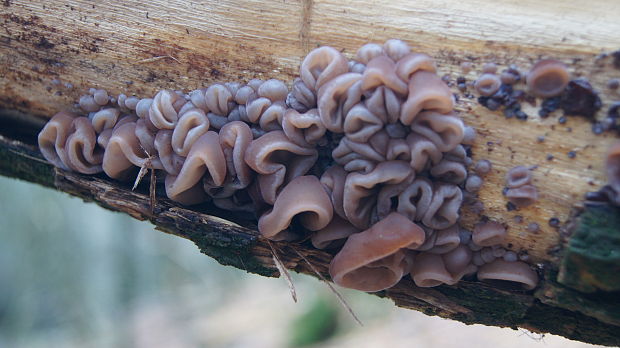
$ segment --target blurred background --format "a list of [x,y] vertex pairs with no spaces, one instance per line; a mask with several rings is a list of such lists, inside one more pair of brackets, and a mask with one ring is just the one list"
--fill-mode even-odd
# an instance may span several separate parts
[[392,348],[421,346],[458,347],[595,347],[555,336],[534,334],[526,331],[463,324],[395,307],[391,302],[361,292],[341,290],[343,294],[365,326],[357,325],[324,284],[308,276],[292,274],[299,301],[294,304],[285,280],[261,277],[230,267],[222,266],[200,252],[192,242],[154,230],[151,224],[134,220],[125,215],[110,212],[62,193],[0,176],[0,347],[168,347],[388,347]]

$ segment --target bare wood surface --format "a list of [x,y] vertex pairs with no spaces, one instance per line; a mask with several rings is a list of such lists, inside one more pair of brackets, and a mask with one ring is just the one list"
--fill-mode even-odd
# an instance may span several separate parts
[[[2,27],[0,34],[0,108],[48,118],[56,112],[68,108],[90,87],[104,88],[114,94],[123,93],[146,97],[163,88],[189,90],[221,81],[246,81],[252,78],[280,78],[291,82],[304,55],[318,45],[330,45],[350,56],[364,43],[401,37],[415,49],[435,57],[441,74],[449,74],[453,80],[460,75],[459,63],[472,61],[476,70],[465,77],[473,80],[484,62],[492,61],[504,66],[515,63],[525,70],[538,58],[556,58],[568,63],[573,76],[586,76],[601,93],[604,109],[620,95],[603,88],[608,78],[620,76],[620,71],[613,68],[609,59],[597,61],[598,53],[620,48],[619,2],[611,1],[540,1],[478,0],[463,2],[454,0],[394,1],[388,3],[336,1],[241,1],[193,2],[173,0],[91,2],[84,0],[32,2],[6,0],[0,8]],[[566,224],[575,205],[579,204],[585,192],[599,188],[605,182],[602,159],[607,147],[615,139],[613,135],[594,136],[586,119],[572,118],[564,125],[557,124],[557,115],[541,120],[532,107],[524,110],[531,116],[527,121],[509,120],[478,105],[474,98],[461,95],[457,107],[466,123],[476,128],[479,136],[473,148],[474,160],[489,159],[494,167],[480,193],[487,217],[509,224],[509,244],[514,251],[527,250],[533,261],[550,270],[556,269],[559,259],[560,231],[547,225],[552,216]],[[507,213],[502,192],[506,170],[516,165],[538,165],[533,177],[542,197],[535,206]],[[163,222],[127,206],[125,191],[113,202],[89,185],[104,182],[107,190],[122,190],[109,182],[98,178],[88,179],[71,174],[54,172],[48,175],[56,180],[47,184],[78,195],[90,197],[107,207],[128,212],[135,217],[152,219],[158,227]],[[388,291],[398,304],[450,317],[469,316],[440,308],[449,302],[419,294],[425,300],[401,294],[399,288]],[[541,305],[536,298],[554,304],[549,298],[526,295],[522,315]],[[465,209],[462,224],[470,229],[480,217]],[[495,325],[530,325],[520,317],[518,321],[476,320]],[[525,228],[530,221],[542,226],[539,234],[528,233]],[[271,265],[271,256],[266,249],[255,253],[264,256],[261,265]],[[571,337],[578,337],[567,328],[552,330]],[[304,264],[289,259],[287,266],[297,269]],[[250,222],[244,233],[257,238]],[[317,263],[326,262],[328,255],[317,253]],[[514,215],[521,215],[526,223],[514,224]],[[531,326],[545,332],[545,323]],[[567,156],[568,151],[577,151],[573,160]],[[545,143],[535,141],[541,135],[545,136]],[[547,153],[555,157],[553,161],[546,161]],[[608,325],[614,320],[602,314]],[[75,191],[75,185],[87,191]],[[170,209],[188,210],[170,205]],[[33,177],[22,173],[27,180]]]

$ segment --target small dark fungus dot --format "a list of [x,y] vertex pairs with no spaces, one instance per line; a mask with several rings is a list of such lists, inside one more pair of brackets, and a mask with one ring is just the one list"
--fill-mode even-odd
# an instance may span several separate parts
[[560,221],[557,217],[551,217],[548,222],[549,226],[554,227],[559,227]]
[[616,78],[615,78],[608,80],[607,84],[607,88],[612,90],[616,90],[617,89],[620,87],[620,79]]
[[567,154],[568,157],[571,158],[575,158],[576,156],[576,152],[574,151],[569,151]]
[[514,203],[510,202],[509,201],[506,205],[506,210],[508,211],[512,211],[517,209],[517,207]]
[[535,233],[539,231],[539,227],[538,223],[534,222],[532,222],[528,224],[527,229],[528,232]]
[[590,118],[594,117],[595,113],[601,108],[602,102],[600,98],[589,82],[585,79],[577,79],[569,82],[568,86],[562,96],[560,105],[566,115],[576,115]]
[[548,161],[550,161],[554,159],[554,155],[550,154],[547,154],[546,159]]
[[537,142],[541,143],[545,141],[545,136],[538,136],[537,138]]
[[565,124],[567,120],[568,119],[564,116],[562,116],[558,118],[558,123],[561,124]]

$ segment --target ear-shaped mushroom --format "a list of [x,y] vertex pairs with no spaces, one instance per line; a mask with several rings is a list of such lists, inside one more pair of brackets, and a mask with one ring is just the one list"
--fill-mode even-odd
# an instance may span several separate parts
[[434,60],[426,54],[414,53],[410,53],[399,60],[396,65],[396,74],[404,81],[409,81],[412,75],[419,71],[426,71],[433,74],[436,72],[436,68]]
[[323,137],[325,135],[326,129],[321,120],[317,109],[311,109],[304,113],[303,114],[293,109],[288,109],[284,114],[282,121],[282,127],[285,134],[288,138],[299,146],[308,147],[316,145]]
[[502,259],[496,259],[490,263],[483,265],[478,269],[477,276],[479,280],[487,282],[495,282],[500,281],[510,283],[508,284],[526,290],[532,290],[538,285],[538,275],[525,263],[520,261],[510,262],[505,261]]
[[271,79],[264,82],[258,87],[257,92],[258,96],[267,98],[273,102],[281,101],[285,101],[286,97],[288,93],[288,89],[285,83],[279,80],[275,79]]
[[464,133],[464,126],[462,120],[457,116],[453,114],[449,114],[445,115],[434,112],[422,112],[416,117],[411,125],[411,130],[424,136],[433,142],[441,152],[447,152],[453,149],[459,145],[463,139]]
[[252,169],[261,174],[258,179],[263,197],[267,203],[274,204],[276,199],[277,192],[294,178],[305,174],[314,164],[319,155],[316,149],[301,147],[290,141],[282,131],[272,131],[251,142],[245,154],[245,161]]
[[164,169],[168,174],[177,175],[179,174],[182,168],[185,158],[174,152],[172,144],[173,134],[173,130],[161,130],[157,132],[154,142],[154,145],[160,160]]
[[304,59],[300,68],[300,76],[304,83],[313,91],[318,91],[323,85],[337,76],[348,72],[348,63],[346,58],[337,50],[331,47],[325,46],[312,50]]
[[390,138],[384,130],[381,130],[374,134],[364,143],[353,141],[346,137],[341,140],[341,143],[351,150],[360,155],[366,159],[374,161],[385,161]]
[[526,82],[529,90],[536,96],[544,98],[554,97],[562,93],[570,79],[566,65],[559,61],[551,59],[545,59],[537,62],[528,73]]
[[158,129],[152,124],[148,118],[144,119],[138,119],[136,122],[135,131],[135,135],[138,139],[141,146],[143,150],[152,155],[156,153],[154,142]]
[[[226,176],[226,165],[225,158],[219,140],[219,135],[211,130],[200,137],[193,145],[186,159],[178,176],[170,175],[166,176],[166,192],[169,198],[173,200],[178,200],[185,191],[190,191],[194,189],[199,191],[202,190],[201,180],[205,174],[209,175],[210,180],[216,185],[222,186]],[[200,189],[195,188],[198,184]]]
[[360,232],[360,230],[356,228],[347,221],[336,215],[326,227],[315,232],[311,238],[312,245],[316,248],[321,249],[328,249],[340,247],[350,235]]
[[475,82],[474,87],[479,94],[483,96],[491,96],[495,94],[499,89],[501,85],[501,81],[499,77],[493,73],[483,73]]
[[506,191],[506,198],[517,207],[526,207],[531,205],[535,203],[538,199],[538,192],[535,186],[527,184],[515,188],[511,188]]
[[143,98],[137,103],[136,108],[136,113],[138,117],[142,119],[146,119],[149,118],[149,112],[153,99],[149,98]]
[[438,184],[434,186],[433,198],[422,220],[425,225],[436,230],[445,229],[456,223],[459,216],[459,211],[462,201],[462,192],[458,186],[450,184]]
[[360,102],[362,97],[361,84],[362,75],[355,73],[346,73],[335,78],[324,84],[318,91],[318,99],[317,99],[319,114],[323,123],[327,129],[333,132],[339,133],[343,133],[343,127],[344,117],[354,105]]
[[388,161],[379,163],[370,173],[350,173],[347,177],[345,183],[343,207],[347,218],[353,225],[361,229],[367,228],[369,224],[371,213],[375,207],[377,200],[377,193],[382,185],[392,185],[401,183],[411,178],[411,169],[406,162],[398,161]]
[[414,180],[399,196],[398,201],[398,207],[397,211],[412,220],[417,221],[421,221],[429,208],[433,197],[433,192],[432,183],[427,178],[419,177]]
[[208,87],[204,94],[205,98],[205,104],[209,111],[217,115],[222,116],[227,116],[232,109],[233,109],[235,105],[233,95],[231,91],[223,84],[215,84]]
[[442,158],[442,153],[432,141],[421,135],[415,133],[411,133],[407,136],[406,141],[410,149],[411,157],[410,166],[418,173],[424,171],[428,166],[429,162],[434,165],[439,163]]
[[453,279],[453,283],[457,283],[463,276],[476,272],[477,268],[476,266],[472,264],[472,259],[473,253],[466,245],[460,245],[454,249],[449,252],[442,255],[442,259],[444,263],[446,270],[451,274]]
[[106,148],[110,138],[113,133],[113,131],[124,124],[132,122],[134,123],[139,120],[136,116],[132,115],[126,115],[119,120],[114,126],[113,128],[109,128],[104,130],[99,134],[97,138],[97,142],[102,148]]
[[292,108],[299,112],[303,113],[317,106],[316,93],[311,90],[308,86],[306,86],[300,78],[296,78],[293,83],[292,91],[287,97],[286,103]]
[[458,247],[460,243],[459,228],[458,224],[455,224],[445,229],[434,231],[437,236],[433,248],[428,251],[429,253],[440,254],[444,254],[449,252],[453,250]]
[[94,99],[95,98],[91,95],[82,95],[79,100],[78,103],[81,109],[87,112],[94,112],[98,111],[101,107]]
[[67,163],[70,168],[78,172],[85,174],[95,174],[102,171],[101,165],[103,157],[103,153],[102,149],[97,147],[97,137],[94,129],[89,119],[85,117],[78,117],[73,120],[73,127],[75,131],[67,137],[65,148],[67,159]]
[[397,93],[401,95],[407,95],[407,84],[400,79],[396,74],[394,61],[385,55],[380,55],[369,61],[363,74],[361,88],[363,92],[372,90],[380,86],[385,86]]
[[38,136],[38,142],[40,150],[46,160],[53,164],[55,166],[66,170],[70,170],[65,150],[65,145],[68,137],[73,131],[73,121],[78,115],[63,111],[54,115],[46,124]]
[[376,206],[371,217],[371,223],[375,223],[379,220],[384,218],[392,212],[397,211],[399,197],[405,189],[407,189],[411,184],[415,177],[415,173],[410,170],[410,176],[401,182],[397,184],[386,185],[381,187],[377,195],[377,201]]
[[249,127],[246,123],[239,121],[233,121],[223,126],[219,133],[219,141],[224,155],[226,159],[226,178],[222,188],[209,180],[205,180],[205,189],[209,195],[215,198],[224,198],[232,196],[238,190],[244,189],[251,184],[254,174],[246,162],[244,158],[248,148],[253,139],[252,133]]
[[441,255],[426,252],[422,252],[415,257],[411,274],[412,279],[418,287],[434,287],[443,284],[447,284],[451,285],[455,283],[451,274],[447,270]]
[[356,60],[364,64],[368,64],[368,62],[374,58],[385,54],[384,48],[380,45],[373,43],[369,43],[359,48],[356,54]]
[[383,47],[386,54],[394,61],[398,61],[405,56],[411,52],[411,50],[408,44],[401,40],[395,39],[389,39],[384,43]]
[[110,129],[114,127],[118,120],[120,114],[120,110],[116,108],[107,108],[96,112],[93,114],[91,119],[92,125],[96,133],[99,134],[106,129]]
[[506,173],[506,179],[507,187],[514,188],[529,184],[531,183],[532,177],[531,173],[527,167],[521,166],[515,166]]
[[176,154],[183,156],[187,156],[192,146],[196,141],[199,138],[209,130],[210,124],[206,114],[200,109],[192,107],[181,114],[177,124],[172,132],[171,144]]
[[286,105],[282,102],[275,102],[266,109],[260,116],[259,124],[261,128],[267,131],[278,130],[282,130],[282,122],[283,116],[286,110]]
[[348,112],[344,120],[344,131],[346,136],[351,140],[355,142],[364,143],[368,141],[370,137],[382,129],[386,120],[368,110],[368,108],[362,104],[357,104]]
[[606,167],[606,171],[608,182],[611,187],[616,193],[616,201],[620,201],[620,141],[617,141],[609,148],[606,159],[605,163]]
[[[410,268],[410,260],[406,259],[407,255],[402,249],[412,244],[422,244],[424,240],[424,231],[417,225],[398,213],[392,213],[365,231],[351,235],[339,253],[335,256],[330,265],[329,271],[333,281],[340,286],[370,292],[380,291],[394,286]],[[389,238],[385,231],[390,231]]]
[[497,244],[501,244],[504,240],[507,234],[505,227],[501,224],[497,222],[493,221],[487,221],[489,222],[478,223],[475,227],[472,235],[472,239],[474,243],[480,246],[492,246]]
[[387,123],[392,124],[396,123],[399,117],[402,103],[403,102],[400,97],[395,94],[392,90],[384,86],[377,87],[364,102],[364,103],[369,111]]
[[418,71],[411,76],[408,87],[409,94],[407,99],[403,105],[401,110],[400,121],[406,125],[410,125],[418,114],[423,110],[432,111],[445,114],[451,112],[454,107],[454,102],[452,93],[449,88],[436,74],[426,71]]
[[346,219],[346,215],[344,211],[343,203],[344,195],[344,189],[347,173],[341,165],[333,165],[326,169],[321,176],[320,181],[329,196],[335,211],[341,218]]
[[[106,148],[103,159],[102,167],[104,171],[109,177],[122,180],[128,179],[128,175],[135,171],[136,167],[141,167],[145,165],[149,157],[141,146],[139,141],[135,133],[136,127],[136,123],[130,122],[119,127],[114,130]],[[150,159],[152,169],[163,169],[162,163],[155,157]]]
[[459,162],[454,161],[444,158],[436,165],[431,168],[430,173],[433,177],[447,183],[459,184],[463,182],[467,176],[467,171],[464,164]]
[[273,209],[260,217],[258,224],[258,228],[262,235],[269,239],[276,240],[289,239],[289,234],[281,234],[281,232],[288,228],[294,217],[298,217],[301,225],[311,231],[315,231],[325,228],[329,223],[333,216],[333,209],[329,198],[316,176],[299,176],[294,179],[287,185],[282,190],[276,199]]
[[386,160],[400,160],[408,162],[412,161],[411,160],[411,152],[408,144],[405,139],[393,139],[393,138],[389,140],[387,153],[386,154]]
[[156,128],[161,129],[174,129],[178,119],[178,112],[185,103],[186,102],[184,98],[175,92],[170,90],[162,90],[155,95],[149,109],[149,119]]

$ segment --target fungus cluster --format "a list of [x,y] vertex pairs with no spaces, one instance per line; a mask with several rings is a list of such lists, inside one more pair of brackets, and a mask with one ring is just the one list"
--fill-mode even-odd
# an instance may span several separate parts
[[[330,266],[331,278],[339,285],[365,291],[380,291],[394,285],[408,273],[419,287],[456,283],[464,276],[484,270],[479,279],[513,281],[531,290],[536,284],[527,266],[500,247],[505,231],[497,235],[489,223],[477,228],[473,235],[458,225],[464,189],[475,193],[483,183],[479,176],[468,176],[467,167],[471,161],[465,149],[474,142],[475,130],[465,126],[454,110],[453,93],[437,74],[434,60],[426,55],[412,52],[407,44],[399,40],[388,40],[384,45],[368,44],[358,50],[355,60],[349,60],[339,51],[330,47],[318,47],[305,57],[290,91],[282,81],[274,80],[216,84],[187,94],[164,89],[151,98],[142,99],[121,95],[112,98],[105,91],[93,89],[78,102],[86,117],[66,112],[56,113],[39,135],[40,148],[46,159],[61,168],[87,174],[102,172],[114,179],[131,180],[144,167],[164,173],[166,194],[172,200],[188,205],[210,201],[222,209],[255,213],[258,220],[258,229],[265,238],[282,241],[301,241],[309,237],[314,247],[338,250]],[[488,172],[487,163],[479,163],[477,172]],[[493,261],[503,255],[502,263]]]
[[535,203],[538,199],[538,190],[532,183],[532,175],[529,169],[523,166],[516,166],[508,171],[506,177],[506,189],[505,194],[510,203],[519,208],[529,206]]

